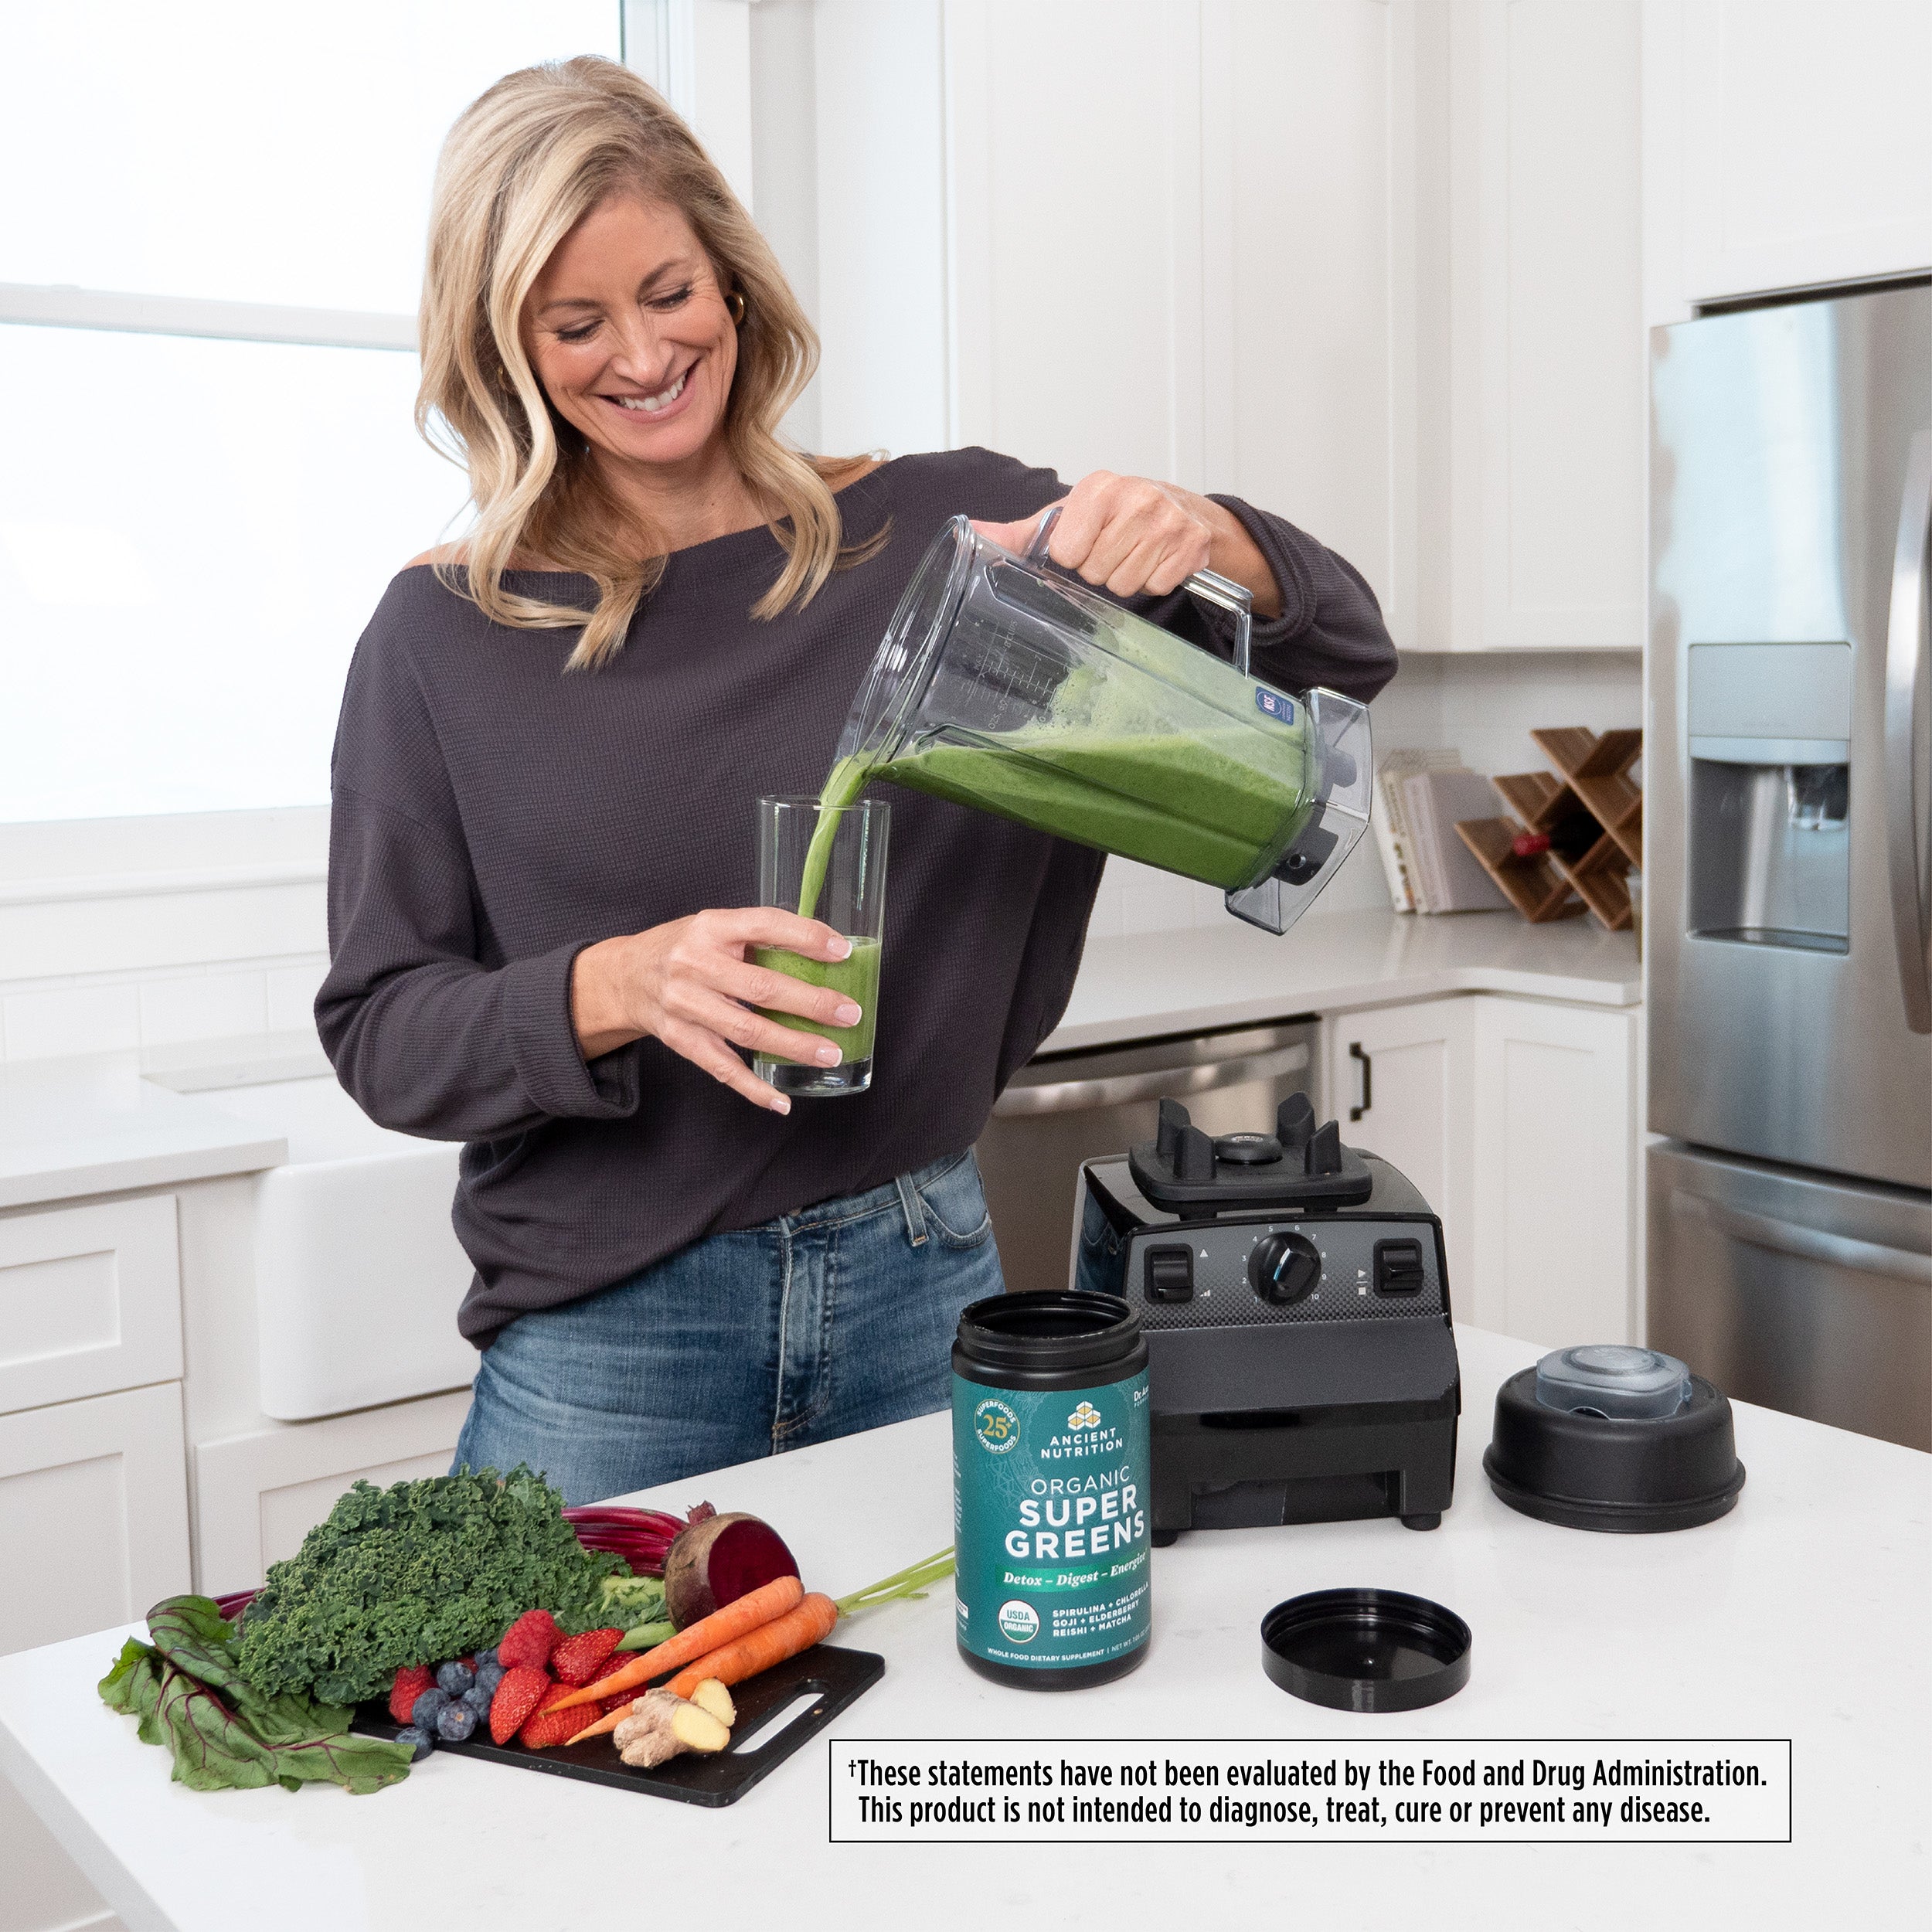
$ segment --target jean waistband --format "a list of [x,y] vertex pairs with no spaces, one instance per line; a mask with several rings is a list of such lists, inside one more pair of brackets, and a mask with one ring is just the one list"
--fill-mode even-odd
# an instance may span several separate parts
[[915,1247],[927,1238],[923,1213],[919,1205],[917,1192],[971,1156],[970,1150],[944,1156],[881,1185],[859,1193],[819,1202],[768,1224],[774,1227],[788,1226],[794,1233],[812,1232],[896,1209],[904,1214],[909,1238]]

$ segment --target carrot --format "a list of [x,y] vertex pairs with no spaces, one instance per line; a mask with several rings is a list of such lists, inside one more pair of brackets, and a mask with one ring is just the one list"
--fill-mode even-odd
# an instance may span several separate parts
[[709,1651],[685,1668],[668,1686],[674,1696],[688,1699],[697,1685],[708,1678],[729,1685],[752,1677],[811,1648],[831,1634],[841,1615],[838,1606],[830,1598],[816,1592],[805,1594],[794,1608]]
[[631,1713],[632,1703],[627,1702],[570,1737],[566,1742],[573,1744],[597,1736],[612,1733]]
[[804,1588],[795,1575],[777,1578],[693,1624],[655,1648],[638,1654],[613,1673],[557,1701],[548,1709],[554,1710],[590,1702],[649,1682],[787,1613],[800,1603]]

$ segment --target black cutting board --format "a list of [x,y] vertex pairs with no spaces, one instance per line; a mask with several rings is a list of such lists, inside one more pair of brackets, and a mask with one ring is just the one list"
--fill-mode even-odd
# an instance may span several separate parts
[[[489,1737],[486,1723],[462,1744],[437,1743],[434,1755],[445,1752],[713,1808],[730,1805],[826,1726],[883,1676],[885,1661],[879,1655],[821,1644],[733,1689],[738,1714],[730,1748],[717,1754],[684,1753],[651,1769],[624,1765],[608,1736],[539,1752],[514,1743],[498,1747]],[[393,1739],[398,1730],[383,1701],[360,1706],[351,1728],[365,1734]],[[808,1694],[817,1700],[762,1747],[757,1748],[767,1723],[800,1696]],[[587,1722],[594,1720],[594,1706],[587,1706]]]

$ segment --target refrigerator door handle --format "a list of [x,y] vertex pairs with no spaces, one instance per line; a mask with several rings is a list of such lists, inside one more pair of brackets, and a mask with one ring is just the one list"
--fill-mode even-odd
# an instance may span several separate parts
[[1906,465],[1893,563],[1886,661],[1885,792],[1894,934],[1907,1025],[1917,1034],[1932,1033],[1932,960],[1929,960],[1915,775],[1915,726],[1926,651],[1927,549],[1932,536],[1932,430],[1922,430],[1913,439]]
[[1732,1240],[1765,1250],[1932,1287],[1932,1255],[1870,1242],[1718,1203],[1676,1189],[1672,1195],[1672,1209],[1678,1216],[1703,1220]]

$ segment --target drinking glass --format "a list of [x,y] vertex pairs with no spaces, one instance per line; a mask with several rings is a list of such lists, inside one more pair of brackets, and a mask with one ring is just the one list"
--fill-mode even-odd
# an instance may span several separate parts
[[753,947],[753,962],[804,981],[843,992],[861,1007],[861,1019],[852,1027],[839,1027],[767,1009],[765,1015],[785,1027],[830,1039],[842,1049],[840,1063],[827,1068],[754,1053],[754,1073],[787,1095],[829,1097],[863,1093],[871,1084],[884,911],[889,808],[869,798],[839,807],[808,797],[766,797],[758,801],[759,886],[760,903],[823,920],[850,940],[852,951],[842,961],[821,961],[776,946]]

